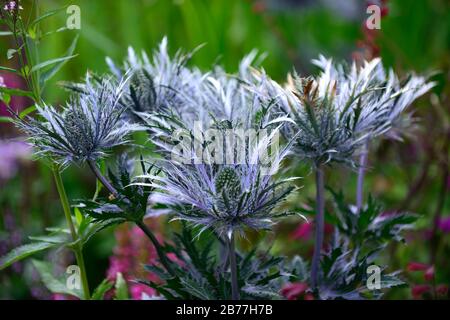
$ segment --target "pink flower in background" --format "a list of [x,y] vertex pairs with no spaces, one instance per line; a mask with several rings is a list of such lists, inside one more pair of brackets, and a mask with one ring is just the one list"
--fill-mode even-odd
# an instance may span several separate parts
[[313,231],[313,227],[312,223],[303,223],[299,225],[298,226],[291,234],[291,238],[296,239],[306,240],[310,238]]
[[302,298],[305,300],[312,300],[313,296],[309,293],[307,291],[309,288],[308,284],[301,282],[294,282],[292,283],[288,283],[284,285],[280,292],[282,296],[289,300],[296,300],[300,298]]
[[[11,73],[0,73],[0,86],[2,87],[22,89],[26,89],[25,83],[23,79],[16,75]],[[30,98],[16,96],[12,96],[9,105],[13,110],[19,111],[33,104],[33,102]],[[0,100],[0,116],[5,116],[7,117],[11,115],[8,111],[4,102]]]
[[15,175],[19,167],[20,161],[28,159],[31,155],[31,147],[24,142],[18,141],[4,141],[0,140],[0,181],[9,179]]
[[426,271],[424,275],[424,277],[426,281],[432,281],[434,279],[435,271],[434,266],[430,266]]
[[410,262],[407,267],[407,271],[411,272],[420,271],[426,271],[430,266],[426,264],[417,262]]
[[448,295],[448,285],[443,284],[436,286],[436,290],[437,294],[445,296]]
[[[311,222],[304,222],[306,223],[301,223],[290,235],[292,239],[297,239],[306,240],[310,239],[313,233],[314,229],[314,224]],[[333,231],[333,227],[331,224],[325,223],[325,235],[330,235]]]
[[147,286],[143,284],[137,283],[131,285],[130,290],[131,298],[134,300],[141,300],[143,299],[143,295],[152,296],[156,294],[156,292],[154,289]]
[[74,296],[70,295],[56,293],[52,295],[52,300],[80,300]]
[[[156,294],[155,290],[143,284],[135,283],[134,280],[139,279],[150,280],[157,283],[161,280],[154,274],[144,270],[143,265],[148,264],[157,264],[157,255],[155,249],[148,240],[142,230],[135,226],[131,227],[125,224],[117,228],[115,233],[117,244],[113,251],[113,254],[110,258],[110,264],[107,273],[107,278],[111,281],[115,281],[118,273],[122,273],[123,277],[127,281],[131,297],[134,299],[141,300],[144,294],[151,296]],[[153,224],[156,225],[156,220],[152,220]]]
[[444,217],[446,218],[441,218],[438,222],[438,227],[442,232],[446,233],[450,233],[450,217]]
[[419,299],[422,298],[423,294],[427,293],[431,291],[431,286],[429,285],[414,285],[411,290],[413,298],[415,299]]

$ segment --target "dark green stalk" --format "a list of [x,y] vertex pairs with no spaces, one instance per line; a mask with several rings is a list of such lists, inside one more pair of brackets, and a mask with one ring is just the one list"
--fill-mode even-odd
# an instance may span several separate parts
[[315,233],[315,238],[314,251],[311,270],[311,285],[313,289],[317,289],[319,282],[319,274],[320,260],[321,250],[323,245],[324,231],[324,173],[322,165],[318,165],[316,169],[316,210]]
[[362,152],[360,156],[358,173],[357,182],[356,206],[358,212],[363,208],[364,198],[363,194],[364,192],[364,179],[368,161],[369,145],[369,141],[365,141],[367,142],[364,144]]
[[237,274],[236,254],[235,249],[235,243],[234,234],[232,233],[230,238],[228,241],[228,252],[230,268],[231,276],[232,296],[232,300],[240,300],[240,296],[239,289]]
[[[78,236],[73,223],[71,213],[69,202],[67,196],[62,180],[59,168],[55,164],[53,167],[53,172],[55,181],[65,216],[71,235],[73,241],[78,241]],[[84,297],[86,300],[90,299],[90,295],[87,277],[87,275],[82,252],[82,245],[79,243],[72,248],[73,252],[74,251],[78,267],[80,268],[80,275],[82,282],[82,286]]]
[[[151,231],[145,224],[143,221],[134,221],[136,225],[140,228],[153,244],[156,250],[160,260],[162,264],[170,274],[174,276],[175,273],[170,264],[163,250],[161,245],[157,239]],[[119,198],[120,194],[117,191],[108,180],[100,171],[94,161],[88,161],[88,165],[93,172],[97,178],[105,187],[115,198]]]

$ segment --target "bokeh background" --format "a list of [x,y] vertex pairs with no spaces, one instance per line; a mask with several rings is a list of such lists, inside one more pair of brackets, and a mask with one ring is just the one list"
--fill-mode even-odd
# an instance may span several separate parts
[[[205,44],[193,57],[191,63],[205,69],[218,62],[231,72],[236,71],[239,60],[253,49],[268,55],[261,65],[275,80],[284,81],[287,73],[295,69],[303,76],[315,72],[310,60],[321,54],[340,60],[360,59],[381,56],[386,67],[391,67],[402,76],[408,71],[424,72],[439,71],[433,78],[438,84],[435,89],[412,106],[419,124],[410,130],[403,142],[384,140],[372,146],[366,190],[383,203],[386,211],[408,210],[422,215],[415,231],[408,233],[406,246],[389,246],[382,259],[393,270],[401,270],[410,287],[391,290],[385,298],[420,299],[420,286],[431,284],[419,273],[409,271],[407,266],[416,261],[434,267],[434,285],[450,285],[450,179],[449,175],[450,107],[448,96],[450,92],[450,2],[446,0],[387,0],[383,1],[343,0],[116,0],[83,0],[63,1],[39,0],[43,13],[66,4],[77,4],[81,10],[81,30],[58,33],[41,41],[43,58],[57,57],[65,52],[76,34],[80,34],[75,59],[66,64],[47,86],[44,100],[54,104],[64,103],[68,94],[58,86],[58,81],[78,81],[89,70],[100,74],[107,71],[106,55],[118,63],[126,56],[128,46],[150,53],[164,36],[168,37],[170,49],[173,53],[179,48],[191,50],[200,45]],[[0,255],[27,241],[27,236],[42,234],[45,227],[57,224],[63,217],[50,171],[45,164],[30,160],[30,151],[21,141],[20,133],[7,123],[0,123]],[[86,259],[89,278],[93,288],[117,264],[122,253],[120,245],[132,247],[137,251],[126,257],[135,263],[145,250],[140,243],[123,244],[127,236],[139,237],[125,226],[119,231],[108,230],[94,238],[86,247]],[[50,294],[40,283],[39,278],[29,263],[21,262],[0,273],[0,298],[27,299],[52,298]],[[312,250],[311,227],[294,219],[280,224],[274,234],[268,234],[265,240],[276,254],[300,254],[309,260]],[[95,182],[87,169],[69,168],[63,173],[68,195],[73,199],[92,196],[95,190]],[[331,187],[344,190],[349,201],[354,201],[355,173],[335,166],[327,172]],[[300,165],[291,171],[306,178],[300,183],[305,187],[289,202],[293,208],[313,203],[314,189],[308,167]],[[379,4],[382,9],[381,30],[368,30],[364,25],[367,4]],[[67,17],[64,13],[47,20],[43,26],[47,31],[64,27]],[[69,264],[72,257],[65,252],[54,252],[44,257],[62,266]],[[11,45],[6,37],[0,37],[0,65],[15,63],[6,59],[6,52]],[[2,85],[21,87],[20,80],[0,72]],[[29,102],[14,97],[11,103],[14,108],[25,108]],[[6,116],[5,105],[0,102],[0,116]],[[156,222],[164,235],[164,223]],[[24,13],[30,1],[23,1]]]

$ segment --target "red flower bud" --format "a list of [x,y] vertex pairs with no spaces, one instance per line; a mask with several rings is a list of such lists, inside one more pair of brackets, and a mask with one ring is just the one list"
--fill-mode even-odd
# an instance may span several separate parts
[[432,281],[434,279],[435,271],[434,266],[430,266],[426,271],[424,275],[425,280],[430,281]]
[[411,272],[418,271],[425,271],[430,268],[430,266],[426,264],[417,262],[410,262],[407,267],[407,271]]
[[431,286],[427,285],[417,285],[413,287],[412,286],[411,292],[412,290],[412,295],[414,299],[420,299],[424,293],[430,292],[431,288]]
[[[296,282],[294,283],[289,283],[284,286],[281,290],[281,294],[289,300],[296,300],[302,295],[303,295],[308,288],[308,284],[300,282]],[[304,296],[306,300],[308,294]]]
[[446,296],[448,293],[448,286],[444,284],[442,284],[437,286],[436,291],[438,295],[442,295]]

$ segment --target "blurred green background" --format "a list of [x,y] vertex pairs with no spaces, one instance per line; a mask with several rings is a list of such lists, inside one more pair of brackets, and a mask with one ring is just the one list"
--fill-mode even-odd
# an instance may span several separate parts
[[[435,262],[438,283],[450,284],[450,235],[441,230],[430,242],[426,235],[432,231],[436,217],[443,218],[450,216],[448,161],[450,132],[449,128],[450,2],[446,0],[390,0],[385,2],[389,12],[382,18],[381,29],[374,35],[364,31],[363,24],[368,15],[365,11],[366,2],[346,0],[337,1],[275,0],[258,1],[242,0],[97,0],[62,1],[40,0],[42,13],[69,4],[77,4],[81,10],[81,30],[61,32],[42,41],[42,59],[60,56],[66,51],[75,35],[80,34],[76,58],[65,65],[46,87],[45,100],[53,104],[64,103],[68,93],[58,87],[57,82],[63,80],[78,81],[89,70],[102,73],[107,71],[106,55],[120,63],[127,53],[128,46],[150,53],[164,36],[168,37],[171,53],[180,48],[191,50],[200,45],[205,44],[193,57],[191,64],[206,69],[218,61],[231,72],[236,70],[239,60],[253,49],[269,54],[261,66],[275,79],[283,82],[287,73],[295,68],[301,75],[315,72],[310,60],[321,54],[340,60],[349,60],[353,57],[367,54],[368,47],[377,47],[386,67],[393,67],[400,75],[410,71],[424,72],[440,70],[434,79],[438,84],[433,93],[422,98],[413,106],[420,121],[419,128],[403,142],[383,141],[373,147],[366,189],[384,203],[387,210],[410,210],[422,215],[417,231],[410,234],[408,245],[388,249],[384,258],[392,269],[405,269],[408,262],[415,261],[426,263]],[[23,162],[17,175],[0,183],[0,214],[12,215],[22,242],[26,242],[26,236],[41,233],[45,226],[54,225],[62,216],[50,172],[44,164],[32,162]],[[31,283],[37,284],[35,290],[40,290],[32,270],[26,263],[21,272],[9,270],[0,274],[0,298],[30,298],[38,295],[30,291]],[[110,230],[92,240],[87,249],[87,267],[91,282],[98,283],[104,275],[114,243]],[[269,237],[277,239],[273,250],[287,254],[300,253],[307,256],[312,246],[311,240],[292,240],[291,235],[298,223],[294,220],[280,225],[275,235]],[[95,184],[90,174],[82,168],[72,168],[63,173],[68,193],[72,199],[89,196],[94,193]],[[355,176],[353,172],[333,169],[328,172],[330,186],[344,190],[351,202],[355,189]],[[307,177],[301,182],[304,187],[297,198],[290,201],[293,207],[310,202],[315,192],[307,167],[298,166],[292,173]],[[63,13],[47,20],[42,28],[49,31],[64,27],[68,16]],[[6,52],[10,44],[3,36],[0,40],[0,63],[7,66]],[[387,298],[411,298],[410,288],[392,290]],[[1,124],[0,140],[16,136],[18,132],[5,124]],[[5,241],[12,235],[3,220],[0,237]],[[422,283],[422,279],[407,274],[411,283]],[[23,1],[24,13],[30,1]]]

